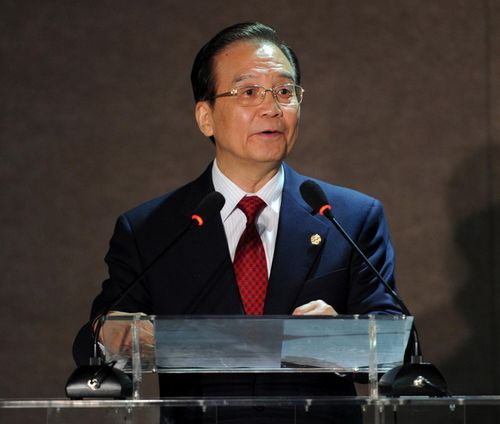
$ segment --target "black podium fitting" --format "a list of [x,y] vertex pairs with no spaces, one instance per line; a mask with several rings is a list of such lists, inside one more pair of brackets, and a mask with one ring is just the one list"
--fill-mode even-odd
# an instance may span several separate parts
[[97,398],[124,399],[131,397],[133,387],[131,378],[123,371],[114,367],[115,364],[103,364],[101,365],[91,365],[78,367],[71,375],[66,385],[66,394],[70,399]]

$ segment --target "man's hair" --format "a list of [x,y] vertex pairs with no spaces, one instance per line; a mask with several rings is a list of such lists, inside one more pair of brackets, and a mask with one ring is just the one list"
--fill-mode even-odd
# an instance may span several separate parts
[[269,42],[277,46],[287,58],[294,70],[294,79],[295,83],[300,84],[300,69],[298,59],[294,51],[283,42],[273,28],[257,22],[249,22],[245,23],[239,23],[226,28],[218,33],[200,49],[194,61],[191,73],[191,80],[194,97],[196,102],[204,100],[208,100],[213,104],[216,87],[214,64],[214,58],[223,50],[230,45],[237,42]]

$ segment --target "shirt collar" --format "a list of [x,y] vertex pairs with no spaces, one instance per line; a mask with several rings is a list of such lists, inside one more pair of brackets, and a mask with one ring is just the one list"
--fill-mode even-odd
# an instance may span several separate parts
[[221,216],[223,223],[227,218],[235,209],[238,203],[244,196],[251,195],[255,195],[261,198],[274,212],[279,213],[282,192],[284,184],[284,172],[282,164],[277,173],[256,193],[248,193],[243,190],[221,172],[217,165],[217,161],[214,159],[212,170],[212,179],[215,190],[221,193],[225,199],[225,204],[221,211]]

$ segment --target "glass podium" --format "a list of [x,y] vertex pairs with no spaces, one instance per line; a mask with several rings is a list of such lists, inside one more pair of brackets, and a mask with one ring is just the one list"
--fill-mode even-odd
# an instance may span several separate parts
[[[310,413],[324,407],[359,410],[364,424],[431,423],[499,423],[500,396],[454,396],[435,398],[421,396],[390,398],[379,395],[378,376],[401,363],[412,327],[413,317],[384,315],[323,317],[284,317],[198,316],[162,317],[130,314],[107,316],[102,333],[106,360],[132,376],[133,386],[132,396],[127,399],[0,399],[0,423],[25,423],[72,424],[93,422],[105,424],[132,423],[160,423],[165,411],[180,408],[192,408],[202,414],[203,422],[217,424],[224,411],[233,408],[245,408],[249,411],[261,411],[267,408],[279,408],[286,411],[281,422],[295,424],[310,423]],[[142,396],[143,377],[148,373],[241,373],[306,373],[367,374],[368,395],[347,397],[339,396],[240,396],[149,398]],[[248,422],[253,423],[250,412]]]
[[[140,399],[142,374],[150,372],[167,373],[309,373],[366,374],[370,385],[370,398],[378,398],[378,376],[401,364],[412,327],[413,317],[397,315],[338,316],[334,317],[314,316],[170,316],[162,317],[131,314],[109,316],[103,326],[102,336],[106,360],[133,376],[133,399]],[[117,334],[127,334],[118,338]]]

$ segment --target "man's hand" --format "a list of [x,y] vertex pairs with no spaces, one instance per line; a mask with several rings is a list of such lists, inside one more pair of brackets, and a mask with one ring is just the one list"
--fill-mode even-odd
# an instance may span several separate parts
[[[106,320],[101,330],[99,340],[105,347],[108,352],[112,354],[126,353],[130,354],[132,343],[132,320]],[[152,350],[155,344],[153,326],[149,320],[140,320],[138,323],[139,337],[139,341],[142,351],[148,350]],[[114,311],[107,315],[136,315],[133,313]]]
[[303,305],[298,307],[293,311],[293,315],[299,316],[302,315],[315,315],[334,316],[338,314],[333,307],[326,303],[322,300],[315,300]]

